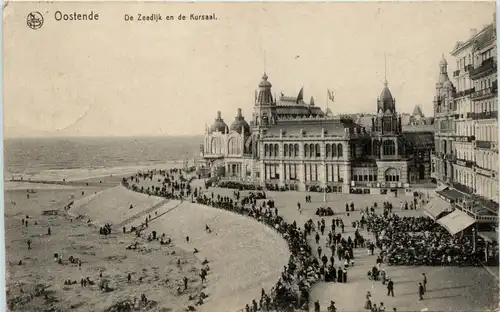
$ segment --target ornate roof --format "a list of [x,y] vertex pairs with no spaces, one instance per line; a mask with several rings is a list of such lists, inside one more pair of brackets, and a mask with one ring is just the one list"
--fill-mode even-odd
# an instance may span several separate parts
[[219,110],[217,113],[217,117],[214,122],[210,128],[210,133],[215,132],[228,132],[228,127],[226,123],[225,124],[223,120],[221,117],[221,113]]
[[242,126],[244,130],[244,134],[249,134],[250,132],[250,128],[247,122],[245,121],[243,115],[242,117],[242,112],[241,108],[238,108],[237,111],[237,115],[234,120],[230,127],[230,130],[238,132],[240,134],[242,134]]
[[269,105],[273,104],[273,97],[271,93],[271,89],[272,85],[268,80],[268,77],[266,73],[263,74],[262,80],[259,84],[259,91],[256,95],[256,99],[255,100],[257,105]]
[[444,56],[444,54],[442,54],[442,57],[440,62],[440,66],[446,66],[448,65],[447,61]]
[[381,111],[386,112],[389,110],[390,112],[394,112],[395,110],[395,104],[394,99],[391,92],[388,87],[388,84],[387,79],[384,84],[384,88],[382,90],[378,100],[377,111],[383,110]]
[[420,105],[416,104],[418,105],[415,105],[412,115],[415,116],[423,116],[422,109],[421,111]]
[[318,118],[309,120],[303,119],[299,120],[296,122],[279,123],[270,127],[264,137],[274,136],[279,136],[283,132],[284,135],[300,136],[302,130],[306,136],[315,135],[321,135],[322,128],[326,131],[325,135],[334,136],[339,136],[343,137],[345,134],[345,129],[354,128],[364,128],[350,120],[331,119]]

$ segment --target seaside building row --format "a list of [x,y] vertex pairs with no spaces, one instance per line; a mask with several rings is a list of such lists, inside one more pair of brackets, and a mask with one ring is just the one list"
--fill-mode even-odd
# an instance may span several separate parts
[[496,25],[495,18],[492,24],[486,25],[479,31],[472,29],[468,39],[457,43],[450,54],[456,63],[456,68],[452,73],[452,80],[448,75],[448,61],[443,57],[440,63],[440,71],[434,99],[435,152],[432,156],[432,175],[437,181],[439,185],[437,193],[447,203],[443,205],[437,204],[432,208],[432,215],[436,217],[445,211],[453,210],[457,217],[462,211],[462,226],[475,224],[472,230],[478,232],[491,242],[497,241],[497,231],[487,231],[498,227],[498,200],[499,192],[498,169],[498,121],[497,76]]
[[239,108],[233,123],[229,127],[224,121],[219,111],[213,124],[205,129],[205,137],[201,152],[211,176],[217,176],[221,179],[254,184],[270,188],[283,187],[287,189],[306,190],[314,191],[326,188],[328,192],[351,193],[383,193],[407,188],[410,184],[428,182],[431,177],[430,159],[434,146],[433,131],[409,132],[403,131],[402,119],[396,108],[396,101],[393,97],[386,81],[376,102],[376,113],[366,121],[367,127],[351,118],[335,117],[322,111],[320,107],[316,106],[312,97],[307,104],[303,99],[303,89],[296,98],[282,95],[277,99],[272,95],[272,85],[265,73],[256,91],[251,119],[248,123]]

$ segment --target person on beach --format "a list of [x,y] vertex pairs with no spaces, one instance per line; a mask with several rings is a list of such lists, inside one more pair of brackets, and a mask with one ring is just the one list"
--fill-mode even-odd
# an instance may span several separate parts
[[422,283],[419,282],[419,287],[418,285],[419,291],[418,289],[419,295],[419,300],[423,300],[424,291],[424,287],[423,287]]
[[184,286],[184,290],[187,290],[188,286],[188,278],[186,277],[183,278]]
[[31,248],[31,240],[29,240],[27,241],[28,249],[29,251]]
[[189,236],[186,236],[186,241],[188,244],[190,240]]
[[128,273],[127,278],[128,283],[130,284],[131,282],[131,275],[132,274]]
[[424,293],[426,292],[427,278],[425,273],[422,273],[423,277],[423,289]]
[[394,296],[394,284],[392,280],[393,279],[389,279],[388,281],[387,288],[388,292],[387,290],[387,296],[392,295],[393,298]]

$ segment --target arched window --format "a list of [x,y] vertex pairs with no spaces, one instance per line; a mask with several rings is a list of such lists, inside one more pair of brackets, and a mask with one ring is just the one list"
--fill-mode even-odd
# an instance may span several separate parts
[[311,143],[309,146],[309,153],[310,151],[309,157],[314,157],[315,154],[314,149],[314,144]]
[[278,157],[279,155],[279,145],[277,144],[274,145],[275,155],[273,156]]
[[317,157],[321,157],[321,153],[320,146],[319,144],[315,144],[315,156]]
[[295,144],[294,149],[294,156],[297,157],[298,157],[299,151],[299,145],[297,144]]
[[216,154],[217,152],[217,140],[216,138],[212,138],[211,143],[211,152],[212,154]]
[[336,144],[332,144],[332,149],[331,147],[332,151],[332,157],[337,157],[337,146]]
[[308,144],[304,144],[304,157],[308,157],[309,155],[309,146]]
[[400,179],[399,174],[399,170],[398,170],[394,168],[390,168],[386,170],[385,175],[385,181],[388,182],[399,182]]
[[337,151],[338,157],[343,157],[343,148],[342,144],[339,143],[337,146]]
[[294,146],[293,144],[289,144],[289,148],[288,155],[289,157],[293,157],[294,153]]
[[264,156],[266,157],[270,155],[268,155],[269,153],[269,146],[268,144],[264,144]]
[[395,155],[395,145],[394,141],[390,140],[385,140],[383,143],[383,151],[384,155]]
[[284,144],[284,155],[285,157],[288,156],[288,144]]
[[331,148],[330,144],[326,144],[326,149],[325,153],[326,153],[325,157],[328,158],[330,157],[331,151],[330,153]]
[[230,138],[228,144],[228,154],[231,155],[240,155],[241,153],[240,145],[240,141],[238,138],[234,137],[232,138]]

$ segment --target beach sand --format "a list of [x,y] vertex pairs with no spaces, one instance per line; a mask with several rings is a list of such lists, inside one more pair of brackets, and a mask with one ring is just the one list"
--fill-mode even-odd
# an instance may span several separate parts
[[[64,187],[60,189],[39,189],[26,198],[27,190],[13,190],[5,192],[6,265],[8,302],[16,302],[12,310],[21,311],[44,311],[52,308],[56,311],[102,311],[121,300],[139,298],[144,293],[148,298],[159,302],[155,309],[160,311],[162,307],[170,309],[164,311],[183,311],[188,304],[188,294],[197,295],[202,291],[200,279],[198,275],[201,263],[193,254],[176,247],[161,245],[157,242],[147,242],[143,239],[138,239],[133,235],[120,233],[121,229],[114,229],[115,233],[105,236],[99,234],[99,227],[94,224],[87,224],[87,219],[77,219],[62,215],[44,215],[42,211],[55,210],[62,214],[68,202],[82,198],[82,188],[70,188]],[[181,285],[183,276],[188,277],[191,285],[189,291],[178,297],[176,288]],[[104,293],[99,290],[100,270],[114,292]],[[92,286],[81,287],[80,278],[88,277],[96,283]],[[71,256],[78,258],[82,261],[81,271],[76,264],[72,264],[67,260]],[[142,251],[126,250],[126,247],[136,241],[140,242],[139,247]],[[48,299],[42,295],[34,297],[36,287],[45,288]],[[63,265],[54,262],[54,252],[62,255],[64,260]],[[102,191],[102,189],[92,187],[84,189],[87,194]],[[22,226],[22,219],[29,215],[29,227]],[[79,282],[74,285],[63,285],[67,279]],[[132,283],[127,283],[127,273],[132,273]],[[32,240],[32,249],[28,251],[27,240]],[[179,258],[182,263],[182,271],[176,266]],[[47,235],[48,226],[51,228],[51,235]],[[165,282],[168,277],[169,283]]]
[[[288,262],[289,252],[285,242],[276,232],[254,220],[228,212],[191,203],[163,199],[133,192],[118,184],[121,178],[114,176],[109,178],[97,177],[63,185],[22,183],[5,192],[5,223],[6,233],[8,302],[15,302],[12,311],[38,311],[42,310],[61,311],[105,311],[119,301],[138,299],[144,294],[157,305],[146,311],[184,311],[188,305],[194,306],[197,299],[189,301],[189,296],[197,297],[202,291],[209,296],[202,306],[196,306],[197,311],[238,311],[253,299],[259,299],[262,287],[268,291],[276,282],[283,267]],[[163,232],[173,240],[171,246],[162,245],[157,241],[149,242],[130,233],[122,234],[122,227],[139,226],[150,215],[152,219],[143,234],[156,230],[159,237]],[[199,275],[203,259],[208,259],[210,268],[205,287],[201,282]],[[114,232],[109,236],[99,235],[99,227],[107,222],[112,223]],[[178,296],[177,287],[183,285],[182,279],[185,275],[189,280],[189,289]],[[110,292],[102,292],[99,287],[101,279],[105,279],[114,290]],[[96,284],[82,288],[79,280],[88,277]],[[68,261],[70,255],[82,261],[82,269]],[[139,251],[125,249],[135,241],[139,242]],[[58,264],[54,259],[54,252],[62,256],[65,262]],[[22,227],[22,219],[29,215],[29,227]],[[68,278],[78,283],[73,285],[63,285]],[[214,230],[209,235],[205,231],[205,223]],[[45,288],[46,297],[37,293],[40,288]],[[127,282],[127,273],[132,273],[132,283]],[[71,209],[65,211],[64,206],[73,201]],[[27,240],[32,241],[32,249],[28,251]],[[43,215],[54,210],[60,215]],[[191,236],[190,244],[185,242],[185,235]],[[182,270],[176,266],[179,258],[182,262]],[[193,254],[195,246],[200,253]],[[49,226],[52,234],[46,234]],[[99,277],[101,270],[104,277]]]

